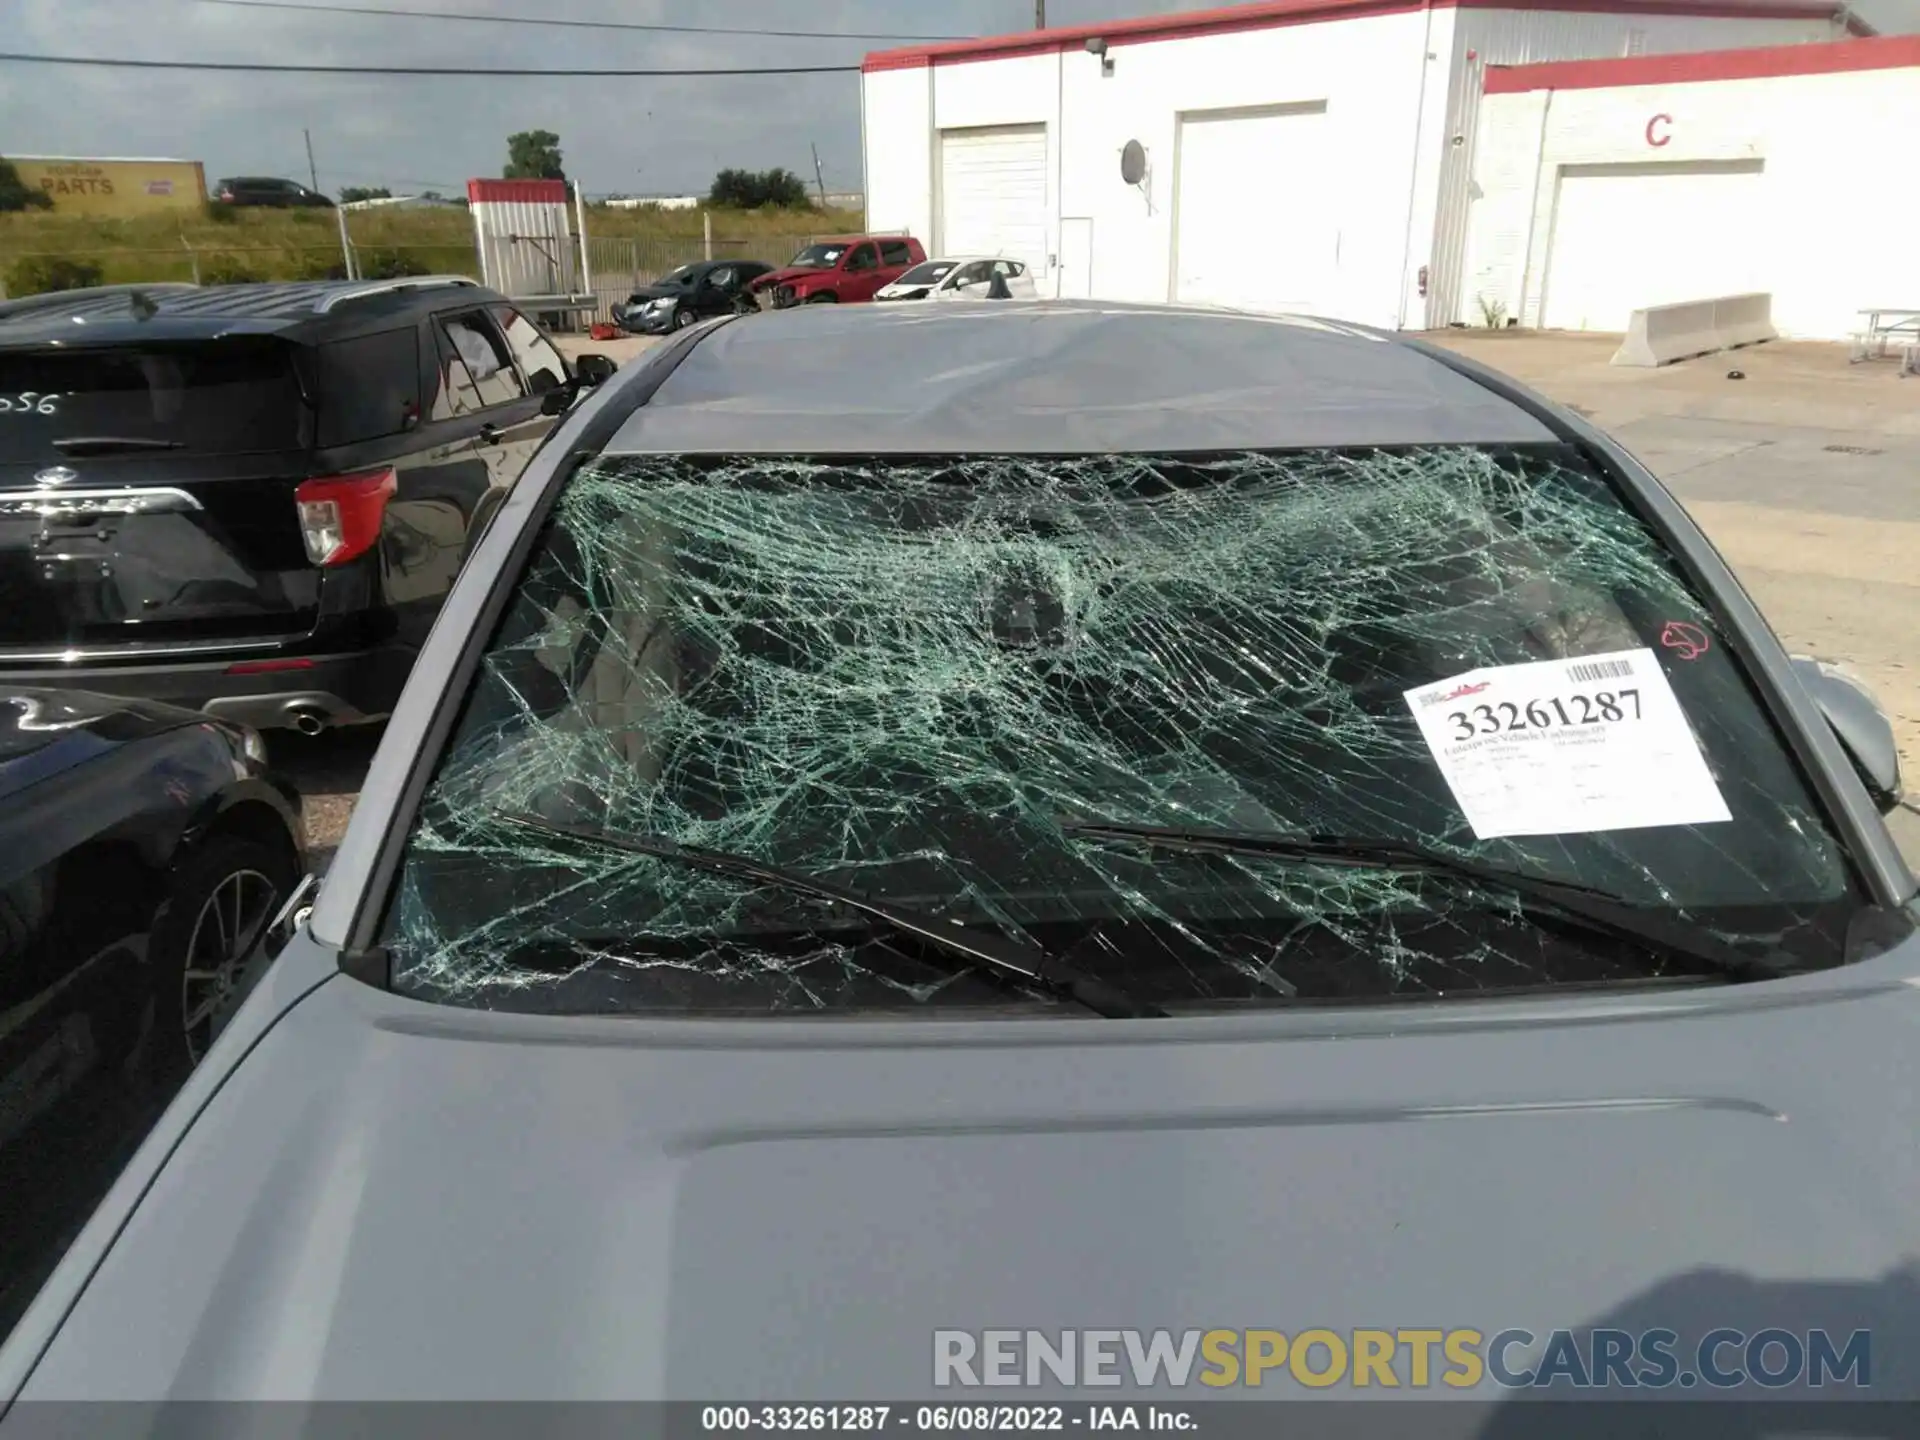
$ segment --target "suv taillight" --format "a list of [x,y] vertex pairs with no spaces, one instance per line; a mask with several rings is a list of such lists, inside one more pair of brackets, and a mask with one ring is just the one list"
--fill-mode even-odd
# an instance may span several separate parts
[[312,479],[302,483],[294,494],[307,556],[317,566],[341,565],[368,551],[378,539],[386,504],[397,488],[396,473],[390,468],[361,474]]

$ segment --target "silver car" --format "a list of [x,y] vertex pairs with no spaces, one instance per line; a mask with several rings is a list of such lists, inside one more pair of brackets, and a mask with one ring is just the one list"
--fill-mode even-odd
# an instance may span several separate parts
[[[0,1351],[0,1395],[34,1399],[897,1401],[889,1428],[943,1428],[935,1404],[1377,1396],[1386,1382],[1507,1412],[1549,1365],[1515,1334],[1632,1334],[1624,1365],[1651,1386],[1648,1333],[1671,1329],[1678,1374],[1743,1372],[1751,1395],[1914,1394],[1920,1061],[1915,882],[1883,823],[1900,786],[1887,724],[1843,678],[1792,661],[1695,524],[1644,468],[1584,421],[1438,348],[1331,323],[1108,303],[811,309],[677,335],[572,410],[490,524],[411,675],[327,879],[278,957]],[[1814,1357],[1780,1387],[1777,1330]]]

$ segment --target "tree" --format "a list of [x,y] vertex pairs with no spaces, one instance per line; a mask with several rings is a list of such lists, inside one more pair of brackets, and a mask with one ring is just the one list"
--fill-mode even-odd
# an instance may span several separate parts
[[537,129],[510,135],[508,139],[508,162],[503,172],[503,179],[565,179],[559,135],[548,130]]
[[756,209],[765,207],[786,208],[806,208],[811,204],[804,182],[791,171],[777,167],[763,172],[740,169],[723,169],[715,177],[709,192],[707,205],[717,208]]
[[346,186],[339,193],[339,202],[344,204],[373,199],[391,198],[391,191],[384,187],[372,187]]
[[13,163],[0,158],[0,212],[17,212],[32,209],[52,209],[52,198],[45,192],[31,188],[21,179]]

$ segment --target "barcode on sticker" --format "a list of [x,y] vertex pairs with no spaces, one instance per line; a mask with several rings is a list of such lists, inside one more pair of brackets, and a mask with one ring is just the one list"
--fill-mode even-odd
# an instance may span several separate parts
[[1631,677],[1634,673],[1631,661],[1623,659],[1570,664],[1567,671],[1569,678],[1578,682],[1587,682]]

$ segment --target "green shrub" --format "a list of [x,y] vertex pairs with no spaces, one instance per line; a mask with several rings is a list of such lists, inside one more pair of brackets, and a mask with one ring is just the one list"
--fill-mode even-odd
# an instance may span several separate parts
[[238,207],[218,201],[209,201],[205,206],[206,218],[213,223],[225,225],[236,225],[240,223],[240,211]]
[[103,271],[100,265],[91,261],[57,256],[32,255],[18,260],[7,272],[7,293],[15,297],[88,288],[103,283]]
[[348,278],[344,262],[337,252],[304,251],[298,254],[288,268],[291,278],[303,281],[340,280]]
[[431,274],[431,270],[421,261],[409,253],[397,251],[368,251],[359,256],[359,267],[362,277],[368,279],[394,279]]
[[22,181],[15,166],[8,160],[0,159],[0,212],[22,212],[30,209],[52,210],[52,197],[43,191],[32,189]]
[[203,262],[200,267],[201,283],[208,285],[225,285],[258,283],[268,278],[240,256],[221,254]]

